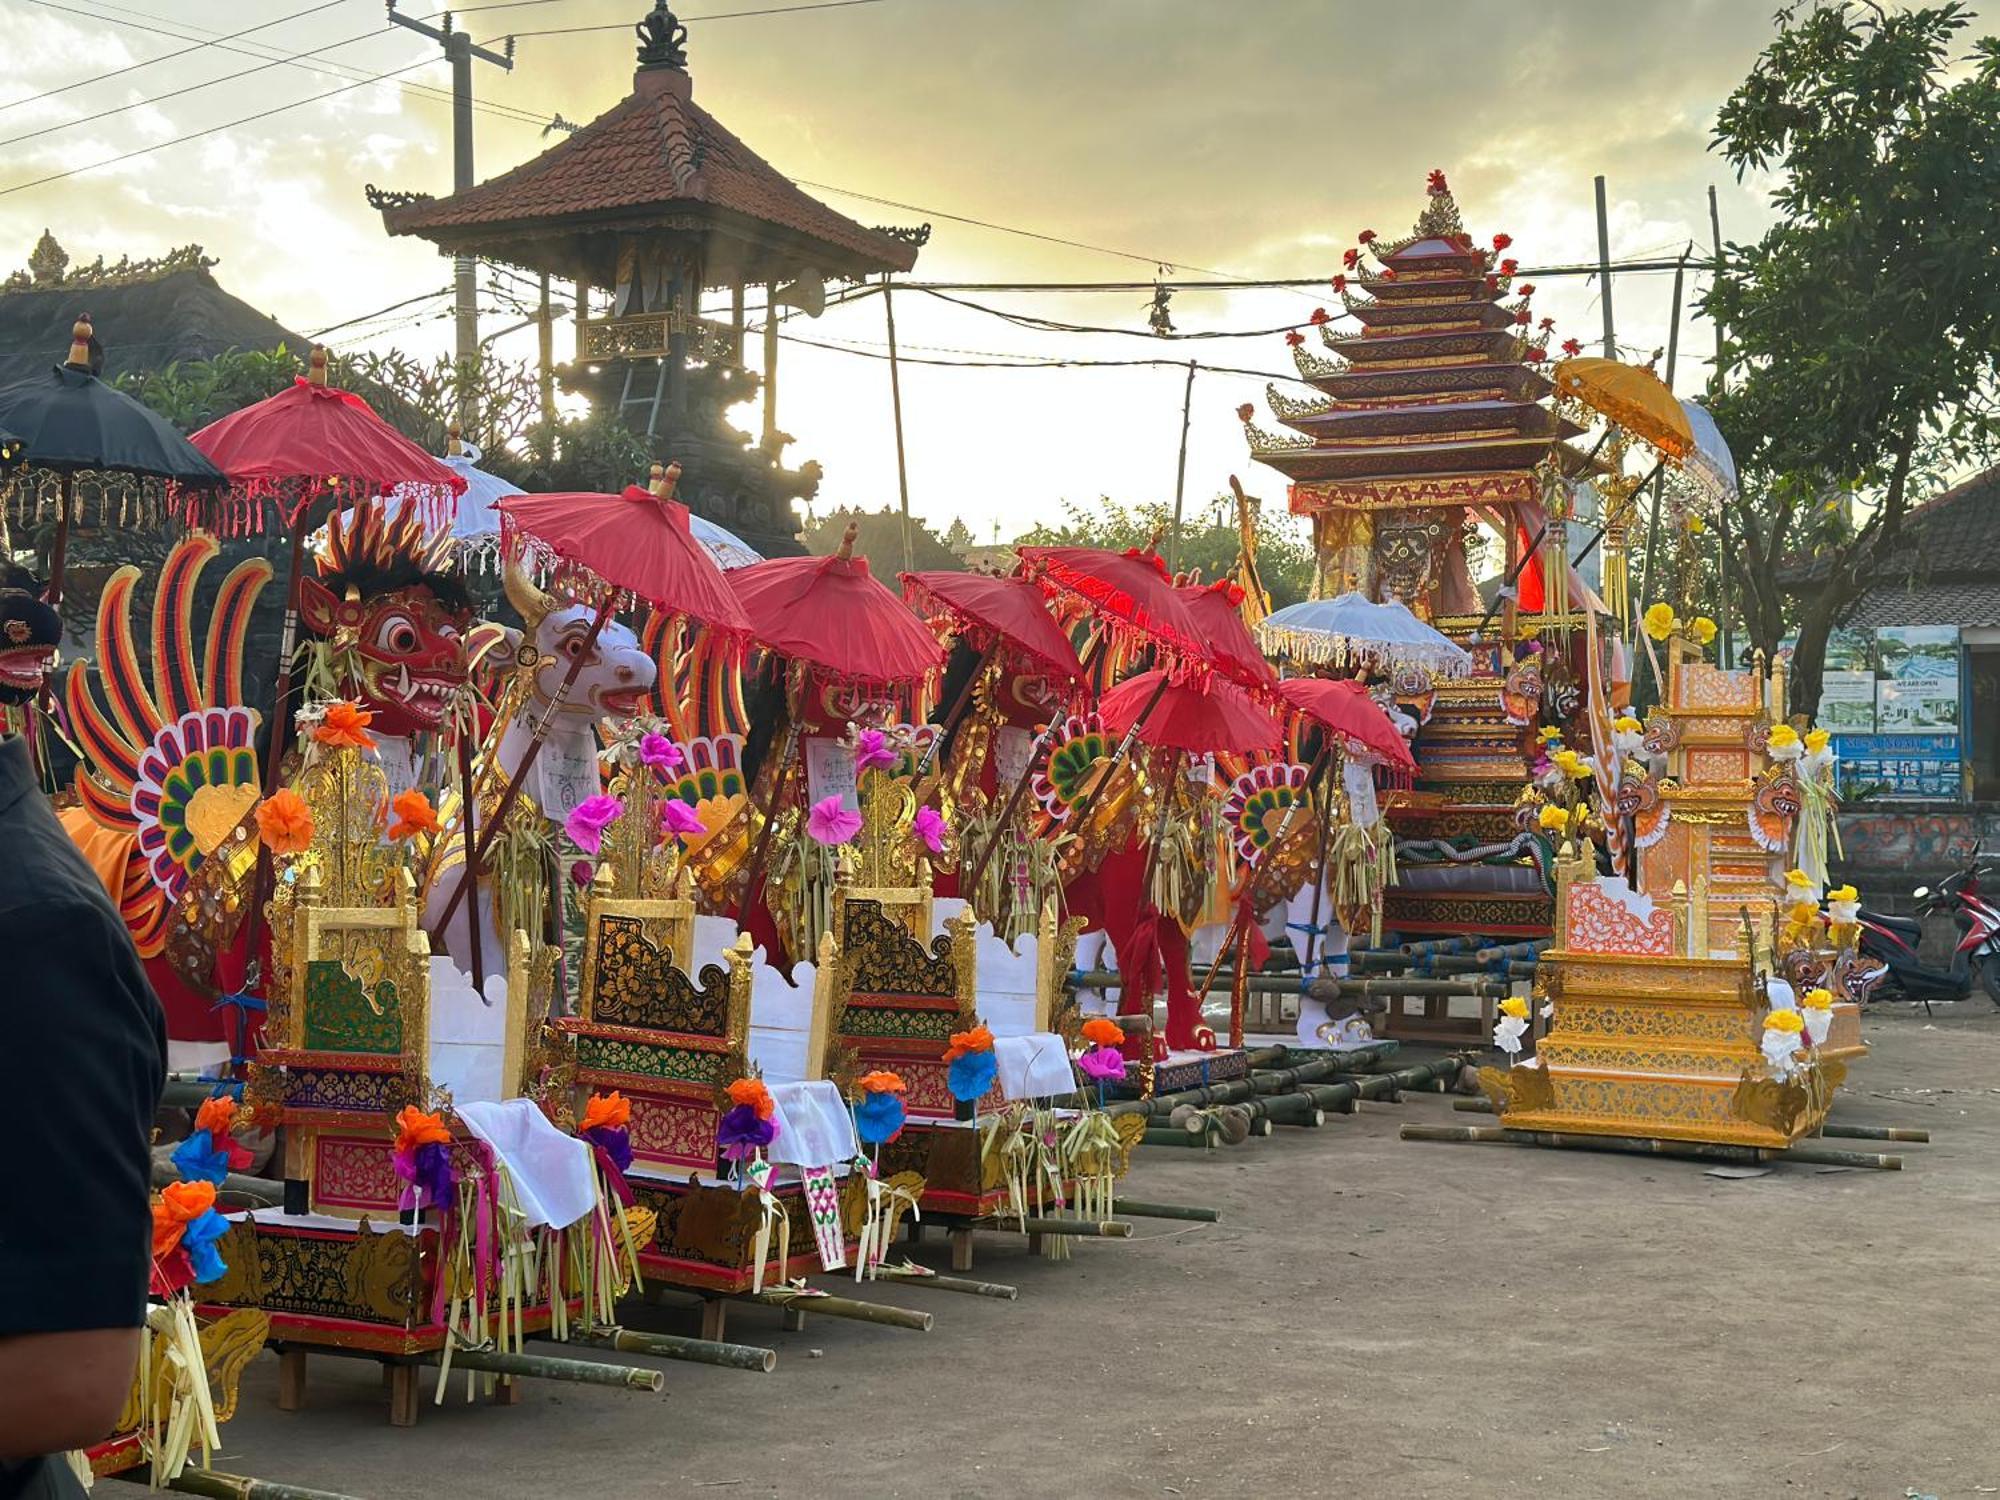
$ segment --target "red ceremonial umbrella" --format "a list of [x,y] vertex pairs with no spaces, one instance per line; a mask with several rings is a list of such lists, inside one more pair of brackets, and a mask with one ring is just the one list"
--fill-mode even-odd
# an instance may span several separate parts
[[851,522],[837,552],[833,555],[777,558],[732,570],[726,577],[747,615],[753,639],[776,654],[809,663],[836,679],[883,686],[915,684],[941,667],[945,655],[937,640],[900,598],[872,576],[867,560],[851,555],[856,528]]
[[450,897],[433,931],[441,933],[472,888],[478,867],[487,855],[540,752],[546,728],[586,665],[622,594],[642,599],[664,614],[682,615],[736,639],[748,634],[749,622],[709,551],[692,537],[688,508],[672,498],[680,467],[670,463],[652,489],[630,486],[620,494],[572,493],[509,496],[495,503],[502,514],[503,550],[532,549],[545,555],[557,571],[598,596],[592,624],[544,716],[537,724],[525,753],[486,824],[464,879]]
[[359,501],[404,485],[411,502],[425,506],[440,524],[449,524],[466,480],[388,425],[358,395],[327,386],[327,351],[317,346],[311,353],[307,374],[279,393],[229,415],[194,433],[189,441],[228,477],[227,490],[183,490],[181,507],[187,520],[220,534],[239,535],[264,530],[267,498],[276,502],[283,523],[292,533],[286,612],[277,671],[271,751],[265,769],[266,793],[274,790],[290,727],[284,711],[296,641],[299,587],[309,508],[322,496],[340,490]]
[[1404,737],[1359,682],[1349,679],[1291,678],[1278,683],[1275,691],[1294,709],[1312,721],[1379,756],[1384,761],[1408,772],[1416,769]]
[[1129,628],[1150,641],[1200,660],[1204,656],[1200,629],[1188,616],[1162,560],[1154,550],[1133,548],[1121,552],[1110,549],[1068,546],[1032,546],[1018,549],[1024,576],[1037,580],[1051,594],[1067,594],[1111,625]]
[[1270,752],[1281,748],[1282,734],[1279,724],[1237,684],[1214,676],[1204,681],[1172,682],[1158,669],[1135,675],[1103,696],[1099,713],[1107,730],[1121,734],[1137,731],[1138,737],[1153,746],[1194,754]]
[[1278,676],[1266,660],[1238,609],[1244,596],[1241,586],[1226,579],[1207,585],[1184,585],[1175,590],[1186,612],[1204,637],[1206,658],[1235,681],[1256,691],[1276,687]]

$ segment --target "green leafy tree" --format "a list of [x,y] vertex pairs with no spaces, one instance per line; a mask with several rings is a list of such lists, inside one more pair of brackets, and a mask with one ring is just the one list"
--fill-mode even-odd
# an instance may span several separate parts
[[1798,629],[1792,708],[1810,713],[1817,703],[1828,638],[1896,547],[1911,500],[1931,479],[1992,455],[1996,439],[1994,381],[2000,348],[2000,277],[1994,273],[1993,225],[2000,220],[2000,40],[1963,41],[1972,14],[1956,2],[1894,11],[1875,4],[1821,3],[1780,11],[1778,35],[1719,112],[1713,143],[1739,173],[1775,173],[1776,224],[1753,246],[1731,245],[1703,310],[1723,328],[1727,387],[1714,396],[1715,415],[1743,470],[1742,498],[1728,508],[1732,591],[1753,644],[1773,652],[1789,624]]
[[[897,575],[905,570],[901,511],[889,506],[876,512],[840,507],[813,521],[801,539],[808,552],[822,556],[836,551],[850,522],[857,526],[854,554],[867,559],[874,576],[895,588]],[[923,522],[912,516],[910,527],[910,571],[964,570],[966,564],[950,544]]]
[[[1016,545],[1081,545],[1122,549],[1145,546],[1156,539],[1163,555],[1171,550],[1172,510],[1165,502],[1126,504],[1104,496],[1092,504],[1063,501],[1064,519],[1059,525],[1040,525],[1016,539]],[[1311,585],[1314,563],[1311,544],[1296,521],[1287,515],[1263,510],[1255,521],[1258,571],[1276,609],[1306,598]],[[1198,571],[1204,581],[1232,575],[1241,545],[1233,498],[1225,493],[1196,515],[1185,515],[1174,563],[1180,572]]]

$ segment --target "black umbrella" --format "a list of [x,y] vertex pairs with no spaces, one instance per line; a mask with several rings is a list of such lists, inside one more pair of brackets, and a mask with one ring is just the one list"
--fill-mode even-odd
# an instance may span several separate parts
[[93,371],[93,330],[87,315],[76,322],[68,361],[44,374],[0,388],[0,429],[18,435],[21,463],[60,474],[61,498],[47,594],[51,604],[60,600],[75,477],[78,471],[104,471],[159,478],[185,485],[220,486],[226,477],[161,415],[102,381]]

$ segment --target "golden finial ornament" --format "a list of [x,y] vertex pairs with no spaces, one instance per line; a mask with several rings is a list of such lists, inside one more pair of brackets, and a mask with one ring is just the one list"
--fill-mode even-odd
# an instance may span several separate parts
[[850,519],[846,526],[836,555],[843,560],[852,560],[854,545],[858,535],[858,524]]
[[328,383],[328,356],[326,348],[322,345],[315,345],[310,353],[306,378],[310,385],[325,387]]
[[656,461],[651,465],[648,489],[654,497],[663,500],[675,499],[677,483],[682,471],[678,462],[665,464]]
[[72,328],[72,342],[67,361],[68,366],[79,369],[88,369],[91,363],[89,346],[95,332],[90,315],[86,312],[79,315]]

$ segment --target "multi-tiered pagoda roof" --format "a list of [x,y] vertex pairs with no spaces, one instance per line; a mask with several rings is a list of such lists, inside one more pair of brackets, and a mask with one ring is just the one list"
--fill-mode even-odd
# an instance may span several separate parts
[[1533,472],[1557,445],[1585,430],[1550,411],[1551,383],[1532,367],[1545,356],[1523,296],[1515,290],[1512,261],[1474,243],[1441,176],[1434,174],[1428,204],[1410,237],[1389,245],[1370,245],[1373,265],[1335,282],[1350,320],[1336,333],[1333,319],[1319,325],[1324,355],[1295,343],[1294,356],[1301,376],[1323,394],[1303,399],[1269,389],[1271,410],[1290,435],[1268,433],[1245,419],[1253,455],[1292,480],[1293,510],[1523,500],[1535,493]]

